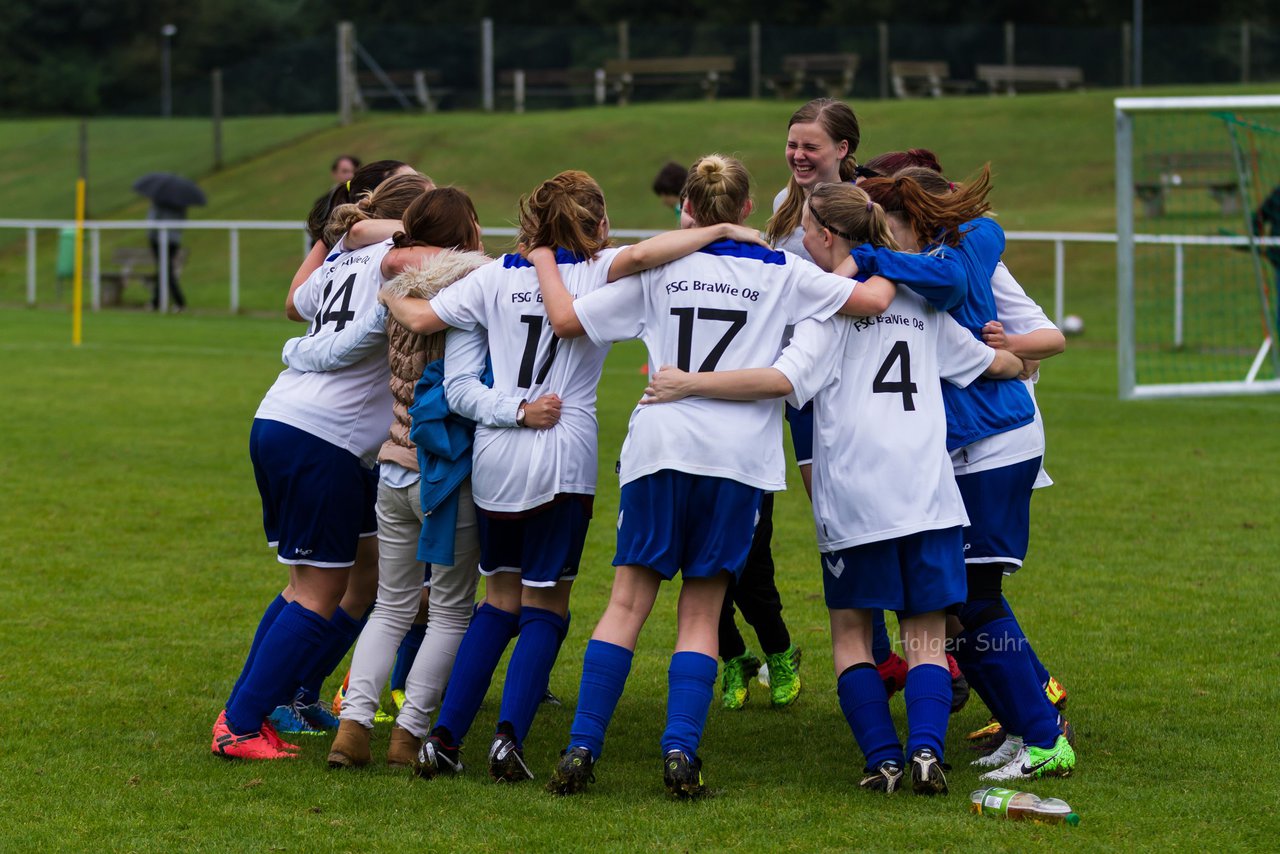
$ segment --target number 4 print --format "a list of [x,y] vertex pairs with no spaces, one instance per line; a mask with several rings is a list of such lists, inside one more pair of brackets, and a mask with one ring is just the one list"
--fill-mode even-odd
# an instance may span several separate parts
[[[901,394],[904,411],[915,411],[913,396],[918,390],[917,385],[911,381],[910,368],[910,353],[906,341],[897,341],[893,345],[887,357],[880,367],[873,381],[872,389],[874,393]],[[899,380],[891,383],[885,379],[895,362],[900,362]]]

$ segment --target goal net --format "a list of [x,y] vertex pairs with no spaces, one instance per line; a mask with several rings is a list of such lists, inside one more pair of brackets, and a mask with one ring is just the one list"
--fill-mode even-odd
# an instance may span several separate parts
[[1280,96],[1124,98],[1116,100],[1119,385],[1121,397],[1132,398],[1280,392],[1280,349],[1277,345],[1277,279],[1280,274]]

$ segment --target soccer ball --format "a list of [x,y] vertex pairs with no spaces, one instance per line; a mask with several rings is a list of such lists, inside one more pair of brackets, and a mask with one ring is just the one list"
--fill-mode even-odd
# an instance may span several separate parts
[[1083,335],[1085,328],[1084,321],[1080,316],[1072,314],[1063,318],[1062,327],[1062,332],[1067,335],[1072,336]]

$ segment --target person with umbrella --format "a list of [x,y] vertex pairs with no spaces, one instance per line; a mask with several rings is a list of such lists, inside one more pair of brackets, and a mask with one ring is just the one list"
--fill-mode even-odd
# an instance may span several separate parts
[[[182,176],[171,173],[157,172],[148,174],[134,182],[133,189],[151,201],[147,216],[148,221],[169,221],[186,219],[187,208],[193,205],[205,205],[207,201],[204,192],[192,181]],[[162,264],[161,238],[167,243],[167,275],[170,298],[177,311],[184,310],[186,303],[179,285],[176,264],[176,259],[181,243],[182,230],[172,228],[164,229],[153,228],[148,231],[149,242],[156,259],[158,271]],[[161,299],[161,277],[158,272],[151,303],[152,310],[159,310]]]

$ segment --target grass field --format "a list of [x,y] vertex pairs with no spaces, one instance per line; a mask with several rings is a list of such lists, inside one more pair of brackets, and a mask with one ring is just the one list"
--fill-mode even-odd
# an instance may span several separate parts
[[[889,801],[854,791],[860,759],[837,708],[808,505],[798,487],[779,499],[775,551],[789,624],[805,652],[805,692],[794,708],[778,713],[757,701],[738,714],[713,707],[703,751],[717,798],[690,806],[663,800],[656,751],[665,702],[665,668],[674,633],[673,588],[665,591],[644,637],[592,792],[572,801],[486,782],[480,754],[496,708],[496,691],[482,710],[467,755],[475,767],[461,779],[424,783],[378,768],[342,774],[324,769],[325,740],[308,741],[304,759],[288,766],[231,764],[208,756],[208,730],[236,673],[262,606],[281,584],[282,573],[263,544],[246,445],[252,411],[277,370],[279,345],[300,328],[274,319],[186,316],[165,320],[120,311],[95,317],[86,347],[69,349],[64,312],[4,310],[5,405],[0,412],[0,474],[7,485],[0,557],[0,683],[8,689],[0,729],[8,850],[531,850],[740,850],[893,849],[1015,850],[1268,848],[1278,827],[1270,804],[1280,786],[1271,752],[1277,738],[1275,617],[1266,605],[1278,596],[1274,428],[1280,399],[1252,399],[1124,404],[1116,402],[1110,348],[1076,345],[1047,369],[1039,392],[1050,436],[1049,468],[1058,485],[1037,495],[1032,555],[1008,587],[1033,641],[1069,689],[1082,760],[1076,778],[1035,784],[1033,791],[1067,798],[1085,819],[1077,830],[1010,825],[967,815],[966,794],[978,784],[958,737],[986,719],[976,700],[952,721],[952,796],[927,802],[902,794]],[[544,779],[569,728],[583,646],[606,598],[617,490],[612,468],[640,382],[638,346],[615,347],[601,384],[601,492],[574,607],[574,625],[551,683],[567,707],[543,709],[527,746],[531,765]]]

